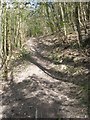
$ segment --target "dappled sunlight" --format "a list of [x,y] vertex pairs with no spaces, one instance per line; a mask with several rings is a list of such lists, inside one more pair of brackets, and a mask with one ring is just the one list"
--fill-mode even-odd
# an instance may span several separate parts
[[66,3],[56,2],[38,2],[35,0],[28,1],[24,0],[23,2],[10,0],[4,1],[1,0],[0,9],[0,17],[1,15],[0,22],[1,26],[0,41],[0,76],[0,118],[12,119],[29,118],[55,118],[59,119],[64,118],[88,118],[90,110],[89,109],[89,103],[88,97],[89,91],[88,91],[90,80],[90,39],[89,6],[90,6],[88,2],[82,3],[83,2],[76,3],[70,2]]
[[28,76],[32,76],[34,74],[38,75],[42,75],[42,71],[37,67],[34,65],[33,64],[26,66],[26,67],[23,71],[18,74],[17,73],[17,77],[15,77],[16,82],[21,82]]
[[[5,116],[1,113],[3,113],[3,111],[7,109],[7,106],[3,105],[5,106],[0,107],[0,119],[1,119]],[[0,104],[1,104],[1,103],[0,102]]]
[[[37,117],[44,118],[61,116],[62,118],[67,116],[74,117],[82,117],[86,118],[87,116],[87,108],[83,101],[87,101],[87,95],[84,95],[82,87],[87,84],[88,75],[89,73],[89,69],[84,66],[86,65],[81,65],[83,64],[77,65],[78,61],[82,62],[79,59],[75,60],[75,57],[78,57],[77,53],[72,53],[72,55],[69,50],[67,53],[61,52],[62,56],[62,60],[59,64],[55,64],[52,60],[49,60],[41,55],[41,51],[39,51],[39,48],[37,44],[39,42],[35,38],[29,41],[28,40],[26,52],[23,53],[18,64],[18,59],[14,65],[14,74],[13,81],[6,86],[3,95],[3,102],[2,104],[6,106],[5,110],[3,110],[3,115],[8,117],[10,116],[14,118],[21,117]],[[74,59],[72,59],[72,58],[73,54],[75,55]],[[43,53],[44,51],[45,47],[44,49],[43,47]],[[28,49],[31,48],[32,50]],[[83,76],[87,75],[86,76],[86,77]]]
[[[77,117],[81,115],[81,116],[85,117],[85,110],[86,110],[85,106],[81,106],[78,98],[76,98],[77,94],[80,89],[79,86],[77,86],[71,83],[70,84],[65,82],[58,81],[54,81],[52,82],[48,80],[48,81],[43,78],[41,78],[37,75],[31,75],[33,76],[29,76],[20,82],[17,83],[13,82],[9,84],[9,88],[7,88],[7,92],[8,94],[3,93],[3,105],[8,105],[5,110],[4,113],[6,113],[4,117],[7,116],[7,117],[12,116],[10,117],[16,118],[20,116],[25,117],[35,117],[36,113],[36,109],[37,109],[38,117],[42,118],[42,114],[43,116],[43,118],[52,117],[57,117],[57,115],[60,115],[66,117],[69,115],[72,117],[74,117],[74,111],[76,115],[77,113]],[[63,110],[67,111],[69,112],[65,115],[63,112]],[[79,115],[78,110],[81,110]],[[70,95],[72,91],[73,91],[72,95]],[[78,106],[76,109],[75,106]],[[72,90],[76,89],[75,90],[75,91]],[[84,115],[83,113],[84,110]],[[78,96],[79,98],[79,95]]]

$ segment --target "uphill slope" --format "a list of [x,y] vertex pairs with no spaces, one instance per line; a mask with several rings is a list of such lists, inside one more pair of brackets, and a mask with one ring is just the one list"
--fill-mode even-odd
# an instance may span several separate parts
[[2,93],[2,100],[1,104],[2,108],[1,112],[1,116],[8,118],[21,118],[23,117],[28,118],[26,117],[33,118],[31,117],[38,118],[87,118],[88,116],[88,109],[86,104],[88,101],[88,95],[87,91],[84,91],[83,88],[86,84],[87,87],[87,82],[88,78],[89,70],[86,66],[78,62],[84,61],[85,57],[77,50],[68,48],[64,50],[61,46],[57,47],[60,49],[60,53],[58,53],[59,57],[58,61],[60,61],[60,63],[56,64],[54,58],[54,62],[51,58],[53,55],[52,51],[56,48],[55,43],[53,45],[53,40],[55,40],[56,39],[51,36],[50,38],[40,39],[35,38],[31,38],[26,42],[25,47],[26,53],[23,53],[21,58],[13,63],[13,70],[14,78],[12,82],[8,84],[6,88]]

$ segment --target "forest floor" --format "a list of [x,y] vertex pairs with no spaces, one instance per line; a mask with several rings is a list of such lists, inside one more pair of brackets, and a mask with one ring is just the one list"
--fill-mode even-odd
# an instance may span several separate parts
[[[30,118],[34,117],[35,118],[87,118],[88,116],[88,84],[90,68],[90,57],[85,56],[82,51],[78,49],[74,46],[75,47],[71,47],[66,45],[64,46],[60,44],[60,42],[57,37],[53,36],[42,37],[38,38],[32,38],[28,39],[25,45],[25,51],[23,51],[22,56],[13,62],[13,72],[14,76],[13,81],[6,86],[4,90],[0,89],[1,98],[0,99],[1,101],[0,106],[1,104],[0,111],[0,117],[4,117],[9,118],[9,117],[16,118],[30,117]],[[5,85],[5,80],[1,84]]]

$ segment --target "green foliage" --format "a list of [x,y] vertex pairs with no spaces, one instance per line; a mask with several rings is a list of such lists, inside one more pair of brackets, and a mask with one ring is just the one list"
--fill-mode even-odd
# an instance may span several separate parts
[[[87,4],[85,3],[80,3],[76,4],[72,3],[49,3],[43,3],[39,5],[40,6],[33,10],[30,10],[30,8],[26,8],[23,3],[20,3],[16,2],[12,5],[15,7],[11,8],[7,8],[5,3],[3,6],[2,4],[2,43],[3,55],[5,55],[6,54],[11,56],[13,52],[14,51],[21,48],[23,43],[25,42],[26,37],[39,36],[56,32],[57,31],[63,32],[64,34],[62,35],[66,35],[72,30],[71,32],[77,32],[73,30],[73,26],[77,26],[79,25],[79,29],[81,27],[79,23],[76,25],[76,21],[75,17],[77,16],[80,22],[82,22],[82,25],[86,26],[86,22],[83,17],[81,13],[82,11],[86,16],[86,11],[85,6],[87,6]],[[55,62],[59,62],[61,60],[59,59],[57,54],[56,54],[49,59],[53,59]],[[79,15],[75,14],[76,7],[79,12],[80,12]],[[78,32],[79,37],[81,33],[81,29]],[[76,45],[73,47],[77,47],[77,43]],[[19,7],[22,5],[24,7]],[[78,9],[77,7],[78,5]],[[85,43],[87,43],[86,41]],[[8,52],[9,50],[9,54]]]

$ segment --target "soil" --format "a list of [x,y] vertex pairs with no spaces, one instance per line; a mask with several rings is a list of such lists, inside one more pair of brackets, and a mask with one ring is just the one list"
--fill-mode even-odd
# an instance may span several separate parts
[[13,68],[13,80],[7,84],[7,81],[1,81],[0,88],[0,118],[88,118],[88,91],[87,91],[90,69],[90,57],[85,56],[82,51],[75,48],[71,48],[69,45],[67,48],[67,45],[63,47],[63,46],[58,44],[58,39],[53,36],[49,36],[44,38],[43,37],[39,38],[32,38],[28,39],[24,46],[26,52],[22,54],[22,56],[12,64]]

